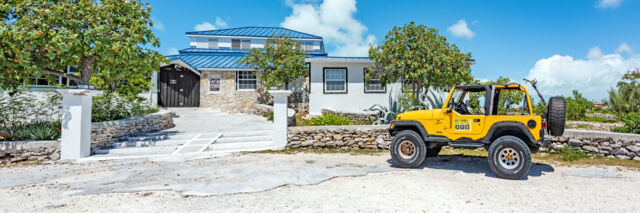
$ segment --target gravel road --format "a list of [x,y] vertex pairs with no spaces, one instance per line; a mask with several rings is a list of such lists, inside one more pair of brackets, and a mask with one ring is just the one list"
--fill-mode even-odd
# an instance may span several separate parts
[[640,171],[614,167],[569,167],[536,163],[526,179],[517,181],[498,179],[490,172],[485,157],[447,156],[428,159],[420,169],[397,169],[391,164],[387,153],[375,155],[321,154],[243,154],[210,159],[183,160],[179,159],[155,159],[144,161],[117,161],[86,163],[59,163],[20,167],[0,168],[0,212],[213,212],[294,212],[387,212],[391,211],[408,212],[635,212],[640,208]]

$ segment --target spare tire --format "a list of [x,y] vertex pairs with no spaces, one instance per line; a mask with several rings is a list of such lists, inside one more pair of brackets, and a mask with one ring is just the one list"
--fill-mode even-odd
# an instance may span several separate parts
[[566,114],[566,108],[565,101],[563,97],[552,97],[549,99],[549,103],[547,107],[547,129],[550,135],[555,136],[562,136],[565,128]]

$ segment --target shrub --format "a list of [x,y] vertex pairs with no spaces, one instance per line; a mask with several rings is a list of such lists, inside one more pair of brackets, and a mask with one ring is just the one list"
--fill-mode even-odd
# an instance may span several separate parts
[[630,113],[619,116],[624,124],[624,126],[620,127],[616,127],[612,130],[615,132],[628,133],[640,134],[640,113]]
[[583,95],[576,90],[572,90],[573,95],[574,96],[565,98],[566,106],[567,120],[581,120],[585,118],[585,116],[587,109],[591,109],[593,107],[593,103],[588,100],[582,96]]
[[616,123],[617,121],[618,120],[613,120],[600,117],[594,116],[587,116],[585,117],[584,117],[583,121],[589,121],[605,123]]
[[98,122],[122,119],[154,113],[158,111],[158,108],[147,103],[146,104],[144,100],[138,99],[131,101],[120,97],[114,94],[106,94],[101,96],[97,96],[93,98],[92,114],[92,122]]
[[348,118],[337,115],[338,114],[326,113],[328,114],[324,114],[321,116],[314,117],[309,120],[311,126],[325,126],[344,125],[350,125],[350,121]]

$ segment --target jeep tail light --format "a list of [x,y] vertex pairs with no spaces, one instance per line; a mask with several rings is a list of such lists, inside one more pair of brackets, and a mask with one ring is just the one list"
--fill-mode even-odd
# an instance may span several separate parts
[[544,129],[546,128],[546,123],[547,125],[546,120],[543,120],[541,123],[541,128]]

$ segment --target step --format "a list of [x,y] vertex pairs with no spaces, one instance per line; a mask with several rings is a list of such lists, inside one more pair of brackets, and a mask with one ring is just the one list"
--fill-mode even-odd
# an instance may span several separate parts
[[230,151],[239,150],[239,151],[252,149],[259,148],[264,148],[266,147],[271,148],[275,145],[274,144],[272,140],[267,140],[269,141],[256,141],[240,143],[219,143],[221,144],[215,143],[210,145],[205,151],[206,152]]
[[160,146],[156,147],[136,147],[117,149],[98,149],[94,151],[94,154],[109,154],[107,155],[116,154],[132,154],[141,155],[160,154],[164,154],[173,152],[177,147],[171,146]]
[[272,140],[273,137],[270,135],[263,135],[261,136],[252,136],[234,137],[224,136],[220,138],[215,141],[216,144],[223,143],[234,143],[243,142],[262,141],[268,141]]
[[182,145],[188,141],[188,140],[183,139],[177,140],[170,140],[148,141],[133,141],[117,142],[113,142],[112,144],[112,148],[121,148],[140,147],[145,147],[166,146],[178,146]]
[[484,144],[479,142],[449,142],[448,144],[450,147],[457,148],[473,149],[478,148],[483,148],[484,146]]

